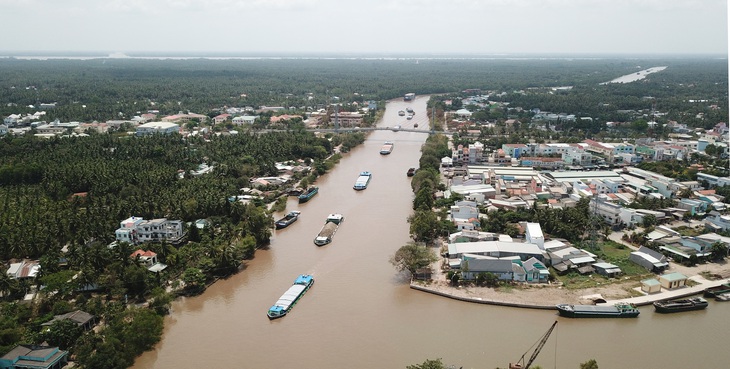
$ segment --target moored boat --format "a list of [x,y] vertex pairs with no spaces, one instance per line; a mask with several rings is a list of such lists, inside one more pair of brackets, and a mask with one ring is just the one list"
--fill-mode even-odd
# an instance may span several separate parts
[[294,283],[277,301],[267,312],[268,319],[276,319],[285,316],[308,290],[314,282],[313,276],[304,274],[299,276],[298,276]]
[[715,296],[715,300],[721,302],[730,301],[730,291],[729,293],[725,293]]
[[410,177],[414,176],[415,174],[416,169],[412,167],[410,168],[409,168],[407,172],[407,176]]
[[344,216],[340,214],[330,214],[327,218],[324,225],[316,237],[315,236],[314,243],[318,246],[323,246],[329,244],[334,236],[340,225],[344,220]]
[[560,316],[575,318],[615,318],[636,317],[639,315],[639,311],[634,304],[624,303],[616,303],[618,304],[605,306],[601,305],[586,305],[558,304],[557,306]]
[[278,229],[286,228],[288,226],[297,221],[300,214],[300,211],[291,211],[282,218],[276,221],[275,224],[275,228]]
[[372,177],[371,173],[366,171],[362,171],[359,175],[353,187],[356,190],[363,190],[367,188]]
[[709,305],[705,299],[698,297],[693,297],[691,298],[677,299],[673,300],[657,301],[653,303],[656,312],[663,313],[669,313],[704,309]]
[[314,186],[311,186],[305,191],[300,195],[298,197],[299,203],[304,203],[308,201],[315,195],[318,193],[318,187]]
[[394,146],[393,142],[388,141],[387,140],[381,148],[380,153],[382,155],[387,155],[391,153],[394,147]]
[[725,283],[718,286],[708,288],[703,291],[703,296],[706,298],[713,298],[719,295],[727,293],[730,293],[730,283]]

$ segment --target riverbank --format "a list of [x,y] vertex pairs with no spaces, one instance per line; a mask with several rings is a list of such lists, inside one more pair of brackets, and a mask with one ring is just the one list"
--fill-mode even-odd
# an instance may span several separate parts
[[[638,306],[651,304],[656,301],[678,298],[702,293],[704,289],[716,286],[727,282],[730,277],[730,265],[726,263],[709,263],[692,268],[679,266],[673,267],[672,272],[676,271],[687,275],[692,282],[692,286],[669,290],[662,288],[660,292],[649,294],[644,294],[635,280],[617,281],[607,285],[592,288],[580,289],[569,289],[556,284],[526,284],[495,288],[468,286],[452,286],[446,279],[446,273],[438,272],[428,281],[412,281],[410,287],[416,290],[430,293],[448,298],[475,303],[533,309],[554,309],[557,304],[565,303],[582,304],[592,304],[598,299],[606,300],[605,304],[612,304],[619,301],[633,303]],[[722,277],[717,280],[708,280],[699,273],[710,273]]]

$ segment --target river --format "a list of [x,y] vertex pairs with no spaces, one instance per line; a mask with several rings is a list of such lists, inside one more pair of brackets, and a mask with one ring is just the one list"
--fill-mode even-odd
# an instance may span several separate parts
[[[550,311],[508,308],[461,302],[409,289],[407,278],[397,273],[387,260],[397,249],[409,241],[407,217],[411,214],[412,194],[406,169],[417,166],[421,147],[427,136],[421,133],[374,131],[364,144],[346,154],[335,169],[318,180],[319,193],[305,205],[289,198],[287,210],[301,210],[300,220],[286,229],[275,231],[270,246],[257,252],[241,272],[225,280],[218,281],[200,296],[179,299],[173,303],[161,342],[138,358],[133,368],[307,368],[330,369],[353,368],[401,368],[439,357],[445,364],[466,368],[486,368],[506,367],[530,349],[556,319],[560,322],[535,362],[544,368],[578,368],[581,362],[596,358],[600,368],[644,367],[649,368],[726,367],[727,322],[730,305],[711,301],[707,310],[669,315],[656,315],[651,307],[642,308],[638,319],[565,319]],[[381,126],[412,128],[414,122],[427,131],[426,96],[420,96],[413,102],[389,101]],[[265,312],[291,284],[298,274],[312,273],[317,281],[286,318],[269,321]],[[329,246],[317,247],[312,241],[329,213],[343,213],[345,220]],[[354,191],[352,187],[359,171],[372,171],[373,178],[366,191]],[[379,150],[386,139],[395,143],[392,155],[380,155]],[[410,106],[417,112],[410,122],[396,113]]]

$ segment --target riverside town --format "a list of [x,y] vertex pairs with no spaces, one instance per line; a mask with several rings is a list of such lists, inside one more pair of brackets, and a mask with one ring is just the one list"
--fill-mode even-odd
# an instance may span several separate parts
[[0,59],[0,258],[0,369],[245,367],[390,368],[527,368],[534,365],[576,368],[591,360],[602,367],[691,367],[699,361],[711,367],[727,366],[725,323],[730,312],[730,189],[727,60],[707,58],[623,58],[589,59],[256,59]]

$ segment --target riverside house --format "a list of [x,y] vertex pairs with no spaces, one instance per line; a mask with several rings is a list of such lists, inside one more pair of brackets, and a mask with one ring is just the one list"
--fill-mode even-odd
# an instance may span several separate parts
[[133,216],[120,222],[120,227],[115,232],[116,240],[120,242],[127,242],[131,244],[138,244],[146,242],[161,242],[166,241],[174,244],[180,241],[183,236],[182,220],[169,220],[165,218],[161,218],[149,220],[144,220],[143,218]]

